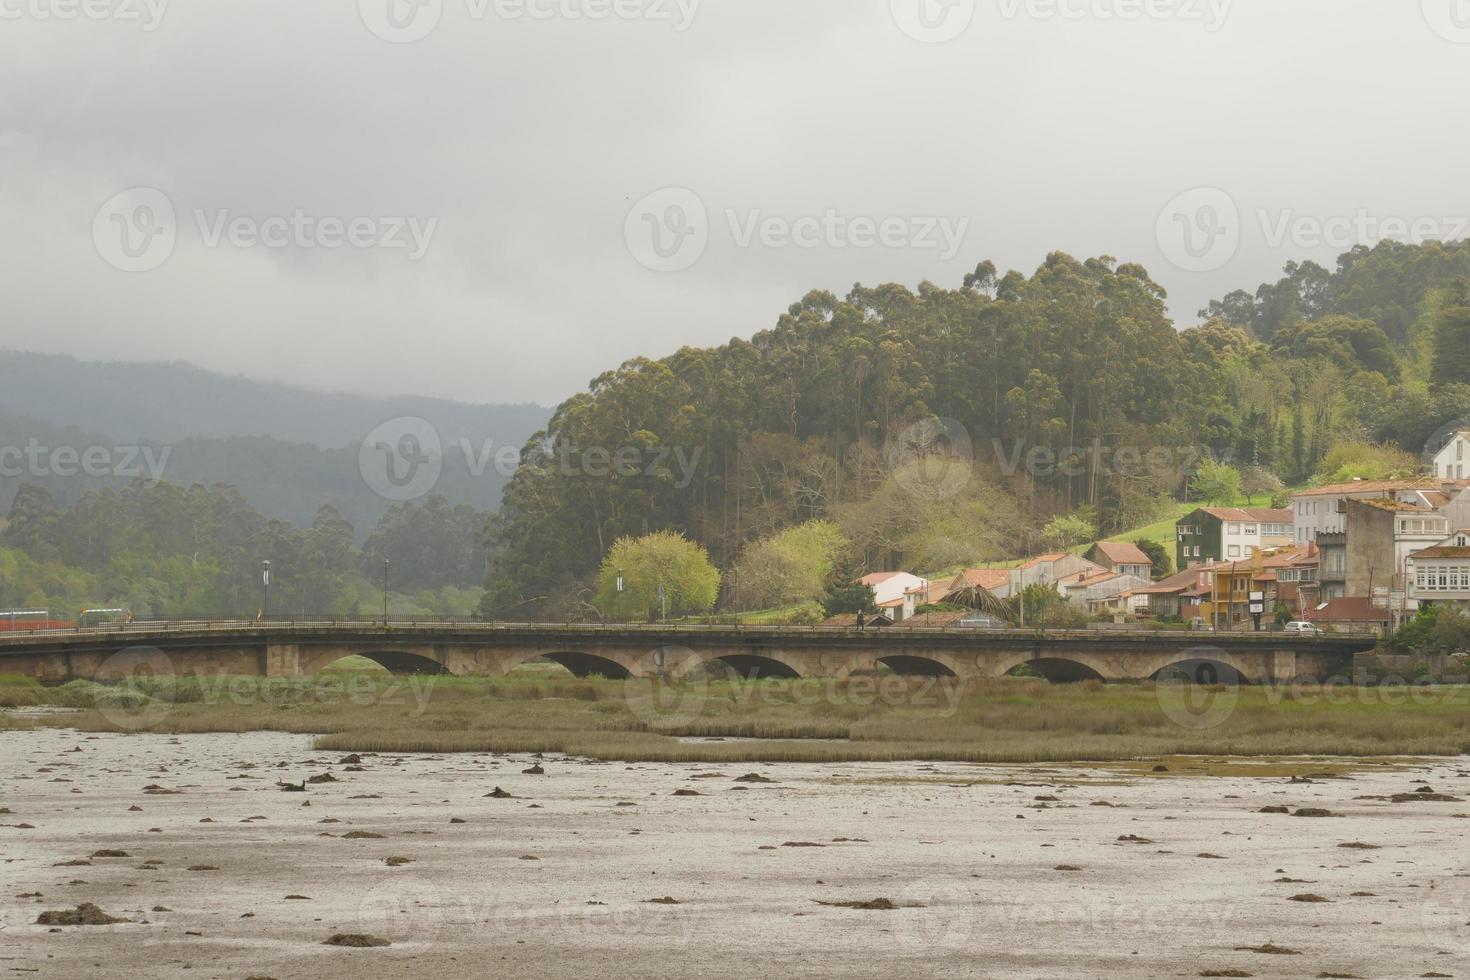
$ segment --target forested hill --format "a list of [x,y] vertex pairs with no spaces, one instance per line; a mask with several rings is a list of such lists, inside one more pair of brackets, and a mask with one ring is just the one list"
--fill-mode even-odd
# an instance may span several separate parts
[[[7,515],[20,488],[27,484],[44,489],[58,507],[71,507],[88,495],[107,488],[120,489],[139,479],[149,484],[157,480],[178,487],[226,485],[237,490],[245,502],[266,517],[286,521],[301,528],[310,527],[323,505],[331,508],[356,529],[359,543],[392,504],[367,484],[360,470],[357,445],[332,450],[265,437],[187,438],[175,442],[119,440],[0,409],[0,447],[22,450],[32,442],[46,451],[42,466],[32,473],[22,457],[6,457],[0,466],[0,516]],[[443,457],[442,472],[433,490],[451,502],[484,511],[495,509],[510,475],[493,465],[482,468],[451,444]],[[95,446],[106,452],[107,471],[89,474],[79,466],[62,468],[49,453],[63,448],[81,453]],[[496,443],[519,446],[530,433],[518,433],[519,442]]]
[[[587,595],[589,579],[616,538],[669,528],[688,533],[728,569],[746,545],[813,518],[835,520],[863,563],[928,571],[1014,556],[1049,542],[1048,525],[1064,514],[1105,535],[1147,522],[1180,498],[1201,456],[1211,455],[1292,483],[1309,480],[1344,443],[1391,442],[1416,455],[1443,422],[1470,417],[1470,252],[1465,245],[1385,246],[1345,255],[1336,273],[1293,264],[1283,282],[1213,303],[1207,324],[1179,332],[1165,313],[1165,290],[1139,265],[1053,254],[1030,276],[983,263],[956,288],[855,287],[846,297],[815,291],[788,309],[774,328],[714,349],[684,349],[662,360],[636,359],[605,375],[556,410],[544,444],[523,462],[492,525],[492,565],[484,611],[494,616],[570,616]],[[974,448],[975,467],[962,486],[933,489],[895,466],[905,443],[932,418],[955,420]],[[605,457],[623,447],[640,447],[650,463],[620,473]],[[686,478],[656,448],[676,448],[698,464]]]
[[329,449],[351,447],[384,421],[407,415],[432,421],[446,444],[464,436],[477,442],[493,437],[498,445],[519,446],[544,425],[550,411],[535,405],[472,405],[431,397],[401,396],[374,398],[356,395],[315,392],[210,372],[182,363],[85,362],[69,357],[0,350],[0,408],[116,440],[146,440],[169,443],[189,438],[265,437]]
[[1218,317],[1249,328],[1259,340],[1271,342],[1282,328],[1334,314],[1370,320],[1383,330],[1388,339],[1402,348],[1424,332],[1424,302],[1428,294],[1470,276],[1470,242],[1445,243],[1431,242],[1416,246],[1387,240],[1371,248],[1362,245],[1340,256],[1333,271],[1313,262],[1289,263],[1278,282],[1261,284],[1255,291],[1239,290],[1213,302],[1199,314],[1205,320]]

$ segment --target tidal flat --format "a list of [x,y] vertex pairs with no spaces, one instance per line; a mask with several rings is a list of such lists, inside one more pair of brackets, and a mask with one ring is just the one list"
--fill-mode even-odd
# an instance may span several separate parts
[[617,761],[550,753],[401,753],[325,750],[310,733],[88,733],[52,716],[44,726],[1,731],[0,822],[0,967],[13,977],[276,978],[684,976],[921,977],[1470,976],[1470,757],[1289,757],[1165,756],[1121,762],[1004,765],[938,761],[794,763]]

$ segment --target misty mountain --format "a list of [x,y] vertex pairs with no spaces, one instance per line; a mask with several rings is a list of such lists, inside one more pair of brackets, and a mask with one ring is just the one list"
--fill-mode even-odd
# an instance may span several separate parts
[[[548,422],[549,411],[535,406],[479,406],[426,398],[373,398],[311,392],[214,374],[186,365],[81,362],[72,358],[0,351],[0,518],[7,512],[21,483],[43,486],[61,506],[73,505],[88,491],[159,479],[179,486],[225,484],[237,487],[248,502],[263,514],[308,527],[322,505],[331,504],[354,526],[359,543],[393,502],[366,478],[358,450],[367,436],[396,447],[397,436],[374,431],[392,419],[410,416],[427,420],[440,439],[439,476],[430,484],[415,487],[413,500],[431,492],[484,511],[497,508],[513,468],[505,465],[504,451],[519,448]],[[370,476],[384,464],[374,457]]]
[[496,446],[520,446],[547,423],[551,411],[536,405],[475,405],[429,397],[409,396],[372,397],[311,391],[211,372],[183,363],[88,362],[65,356],[0,350],[0,408],[36,419],[43,419],[113,440],[175,442],[190,438],[261,437],[331,449],[353,446],[387,420],[408,416],[426,419],[438,430],[446,445],[467,437],[477,446],[492,438]]

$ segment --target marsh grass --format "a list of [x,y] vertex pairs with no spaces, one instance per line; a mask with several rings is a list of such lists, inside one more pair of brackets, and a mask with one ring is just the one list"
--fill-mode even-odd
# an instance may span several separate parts
[[630,687],[619,681],[580,679],[539,667],[504,678],[405,678],[374,672],[339,671],[314,678],[141,678],[116,687],[76,681],[53,689],[22,680],[0,679],[0,707],[54,706],[79,711],[25,718],[0,713],[0,727],[63,726],[86,730],[179,733],[271,731],[313,734],[321,750],[403,752],[545,752],[627,762],[766,762],[935,761],[1009,763],[1110,762],[1171,756],[1248,757],[1309,756],[1335,757],[1452,756],[1470,752],[1470,688],[1379,689],[1375,688],[1192,689],[1192,698],[1225,699],[1230,708],[1207,727],[1190,727],[1164,708],[1168,694],[1153,685],[1052,684],[1019,678],[942,684],[918,679],[884,678],[879,698],[869,685],[824,682],[717,680],[663,692],[677,701],[680,695],[695,697],[695,709],[663,719],[630,704]]

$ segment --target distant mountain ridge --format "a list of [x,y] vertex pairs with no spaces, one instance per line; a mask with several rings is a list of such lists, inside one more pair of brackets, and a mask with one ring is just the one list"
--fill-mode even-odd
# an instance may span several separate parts
[[465,437],[478,444],[492,437],[497,445],[520,445],[549,421],[551,409],[535,405],[477,405],[423,396],[370,396],[317,392],[212,372],[181,362],[90,362],[63,355],[38,354],[0,349],[0,408],[113,439],[170,443],[189,438],[264,437],[326,449],[346,448],[360,442],[377,426],[396,417],[418,416],[432,422],[447,445]]
[[[497,508],[510,475],[497,465],[481,465],[491,456],[486,447],[519,449],[549,422],[550,410],[536,406],[471,405],[440,399],[405,397],[375,399],[351,395],[323,394],[215,374],[189,365],[89,363],[74,358],[0,351],[0,517],[6,515],[20,483],[44,486],[61,506],[73,504],[86,492],[151,476],[148,463],[161,464],[162,481],[183,486],[221,483],[236,486],[251,505],[266,515],[308,527],[322,504],[332,504],[354,527],[359,543],[392,504],[366,483],[357,448],[378,426],[407,415],[429,420],[443,441],[442,471],[431,492],[485,511]],[[15,453],[33,443],[50,451],[62,446],[77,453],[99,449],[128,472],[90,473],[49,456],[38,470]]]

